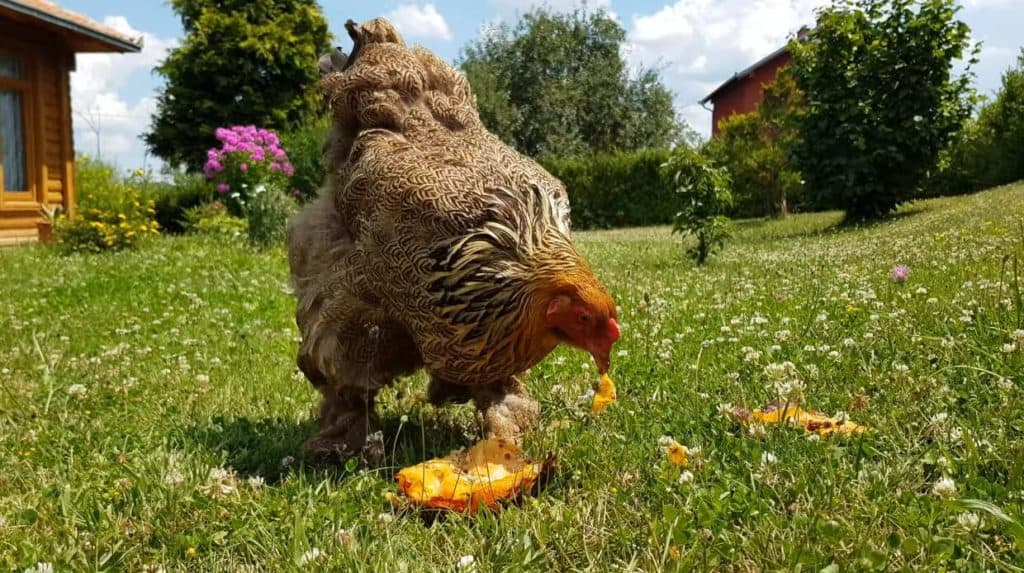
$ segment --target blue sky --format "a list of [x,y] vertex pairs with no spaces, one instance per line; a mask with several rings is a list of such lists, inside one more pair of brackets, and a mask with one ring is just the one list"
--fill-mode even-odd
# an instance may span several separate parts
[[[607,9],[627,30],[626,56],[633,66],[658,67],[674,94],[680,115],[702,134],[710,132],[710,114],[695,102],[732,74],[779,47],[799,27],[813,22],[813,11],[827,0],[589,0],[587,6]],[[182,27],[167,3],[156,0],[57,0],[63,6],[107,24],[123,32],[144,38],[145,48],[140,55],[80,55],[71,86],[76,148],[94,155],[98,150],[101,156],[125,168],[160,165],[147,154],[138,136],[147,128],[161,81],[151,70],[183,37]],[[342,26],[347,19],[362,21],[382,15],[392,20],[410,43],[422,44],[450,62],[488,23],[511,20],[534,5],[546,5],[556,10],[573,8],[580,0],[483,0],[473,1],[435,0],[427,2],[414,0],[328,0],[322,4],[338,45],[347,48],[350,44]],[[1024,42],[1019,23],[1024,21],[1024,0],[964,0],[962,16],[983,46],[980,64],[975,68],[978,89],[986,95],[998,88],[1001,74],[1014,60]]]

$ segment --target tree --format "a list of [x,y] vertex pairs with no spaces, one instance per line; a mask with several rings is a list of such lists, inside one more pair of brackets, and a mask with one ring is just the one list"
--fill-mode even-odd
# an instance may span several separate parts
[[192,171],[201,170],[207,149],[215,146],[214,129],[236,125],[252,125],[279,130],[289,130],[312,118],[322,105],[315,89],[318,78],[316,59],[330,48],[328,26],[315,0],[265,0],[258,2],[243,0],[171,0],[171,6],[180,18],[187,34],[181,46],[172,50],[157,70],[166,80],[166,85],[157,98],[157,107],[149,132],[143,137],[153,153],[173,165],[185,165]]
[[699,265],[703,265],[709,256],[722,247],[731,234],[728,217],[724,216],[732,205],[729,175],[725,169],[716,165],[708,155],[700,150],[687,146],[678,146],[663,167],[662,174],[669,186],[679,197],[680,209],[675,218],[673,231],[686,237],[692,235],[697,243],[686,252]]
[[719,135],[708,144],[708,152],[729,171],[737,214],[741,216],[786,216],[793,202],[799,200],[802,189],[801,175],[793,163],[788,151],[797,137],[794,115],[801,105],[801,95],[791,75],[784,70],[774,82],[765,86],[763,100],[755,112],[732,116],[721,124]]
[[481,119],[488,128],[503,140],[527,155],[567,155],[667,147],[680,137],[683,128],[674,111],[672,96],[655,70],[645,69],[631,73],[620,51],[625,39],[625,30],[604,12],[579,9],[570,14],[556,14],[541,8],[528,13],[513,26],[505,24],[490,29],[464,49],[460,64],[476,95]]
[[934,195],[952,195],[976,191],[1011,182],[1024,178],[1024,159],[1021,151],[1024,147],[1024,50],[1022,50],[1015,65],[1004,73],[1000,89],[992,100],[983,104],[978,114],[967,123],[952,145],[942,153],[939,168],[930,183],[929,190]]
[[794,57],[793,70],[798,86],[806,100],[797,120],[800,134],[793,151],[807,186],[819,206],[842,208],[850,221],[883,217],[914,195],[927,173],[934,168],[940,151],[951,141],[971,112],[972,94],[969,71],[957,77],[952,72],[953,64],[969,53],[968,71],[978,51],[971,48],[969,26],[958,20],[956,0],[841,0],[817,13],[817,27],[807,41],[794,41],[791,46]]

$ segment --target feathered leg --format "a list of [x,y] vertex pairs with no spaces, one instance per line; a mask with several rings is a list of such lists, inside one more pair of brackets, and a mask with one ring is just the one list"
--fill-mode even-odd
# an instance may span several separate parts
[[497,384],[470,387],[477,410],[476,416],[486,438],[506,438],[519,442],[523,432],[535,425],[539,415],[539,404],[528,396],[526,389],[515,377]]
[[411,339],[402,327],[349,297],[337,297],[325,302],[319,301],[307,307],[301,307],[297,317],[303,336],[297,363],[306,376],[323,396],[319,420],[320,430],[305,446],[306,453],[314,455],[345,458],[357,454],[367,463],[375,466],[383,454],[381,440],[373,438],[379,427],[373,401],[379,391],[393,382],[396,377],[412,373],[421,365],[422,359]]

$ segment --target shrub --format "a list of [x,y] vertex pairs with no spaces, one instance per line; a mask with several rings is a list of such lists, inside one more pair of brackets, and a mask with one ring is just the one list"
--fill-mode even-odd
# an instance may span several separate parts
[[209,235],[232,238],[248,235],[248,225],[245,219],[230,215],[223,203],[216,201],[187,209],[184,214],[184,226],[187,233],[201,235]]
[[138,241],[148,236],[157,234],[158,225],[153,216],[155,212],[153,202],[145,198],[143,194],[131,180],[117,177],[112,167],[83,155],[76,163],[76,178],[79,196],[79,210],[73,217],[61,216],[56,220],[55,235],[58,244],[65,250],[98,252],[106,250],[118,250],[134,246]]
[[1024,49],[1015,66],[1004,72],[1001,88],[994,99],[982,106],[978,115],[968,122],[954,143],[941,155],[939,168],[930,182],[928,191],[934,195],[950,195],[971,192],[1015,181],[1024,178],[1024,161],[1020,152],[1024,147]]
[[284,240],[287,222],[295,210],[295,203],[288,196],[259,184],[250,194],[249,198],[244,206],[244,212],[248,225],[248,235],[250,243],[259,247],[266,247]]
[[698,243],[687,252],[699,266],[712,254],[723,246],[730,235],[728,220],[725,214],[732,205],[729,176],[724,168],[714,166],[708,155],[689,147],[682,147],[674,151],[661,173],[678,197],[679,209],[675,217],[673,232],[687,236],[692,234]]
[[734,215],[746,217],[784,216],[802,201],[802,176],[789,156],[788,149],[796,136],[793,118],[794,111],[800,104],[800,95],[790,74],[782,73],[775,81],[765,87],[763,101],[754,112],[733,116],[720,124],[718,137],[709,142],[708,149],[716,163],[728,168],[732,185],[731,191],[734,201]]
[[215,184],[217,192],[223,197],[230,211],[236,215],[242,214],[243,206],[258,186],[283,191],[288,188],[288,180],[295,172],[276,134],[272,131],[251,126],[234,126],[230,128],[218,128],[215,133],[220,144],[219,148],[208,149],[204,172],[207,178]]
[[317,196],[326,174],[323,158],[323,146],[329,132],[329,128],[326,122],[322,121],[302,127],[295,131],[281,135],[281,145],[285,150],[294,170],[294,174],[290,180],[292,191],[296,198],[301,202],[308,202]]
[[554,176],[561,180],[567,189],[572,207],[572,221],[575,228],[604,228],[668,224],[676,210],[676,198],[659,174],[660,166],[670,157],[667,150],[646,151],[561,158],[542,158],[540,162]]
[[155,217],[163,232],[179,234],[186,231],[186,214],[188,210],[198,207],[213,200],[213,187],[203,176],[181,172],[174,172],[172,182],[153,185],[153,197],[155,204]]

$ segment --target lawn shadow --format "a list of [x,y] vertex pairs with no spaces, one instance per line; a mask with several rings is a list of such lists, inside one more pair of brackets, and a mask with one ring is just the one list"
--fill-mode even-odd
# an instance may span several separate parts
[[[204,424],[187,427],[176,433],[173,441],[222,453],[224,457],[223,466],[232,468],[240,477],[261,476],[269,483],[278,483],[288,472],[315,473],[333,479],[343,479],[349,472],[346,468],[346,460],[341,458],[306,457],[303,453],[303,444],[317,432],[316,420],[293,421],[280,418],[266,418],[255,420],[245,417],[216,416]],[[380,417],[385,444],[385,458],[380,470],[402,467],[447,454],[453,450],[470,445],[476,439],[474,426],[462,418],[435,411],[403,422],[399,415],[387,415]],[[286,465],[283,461],[289,457],[295,460]]]
[[853,231],[866,230],[912,218],[933,209],[920,201],[903,206],[899,211],[881,219],[872,221],[859,221],[846,219],[842,213],[833,211],[817,213],[797,214],[786,219],[768,217],[734,220],[732,223],[737,232],[737,236],[749,242],[774,241],[840,234]]

